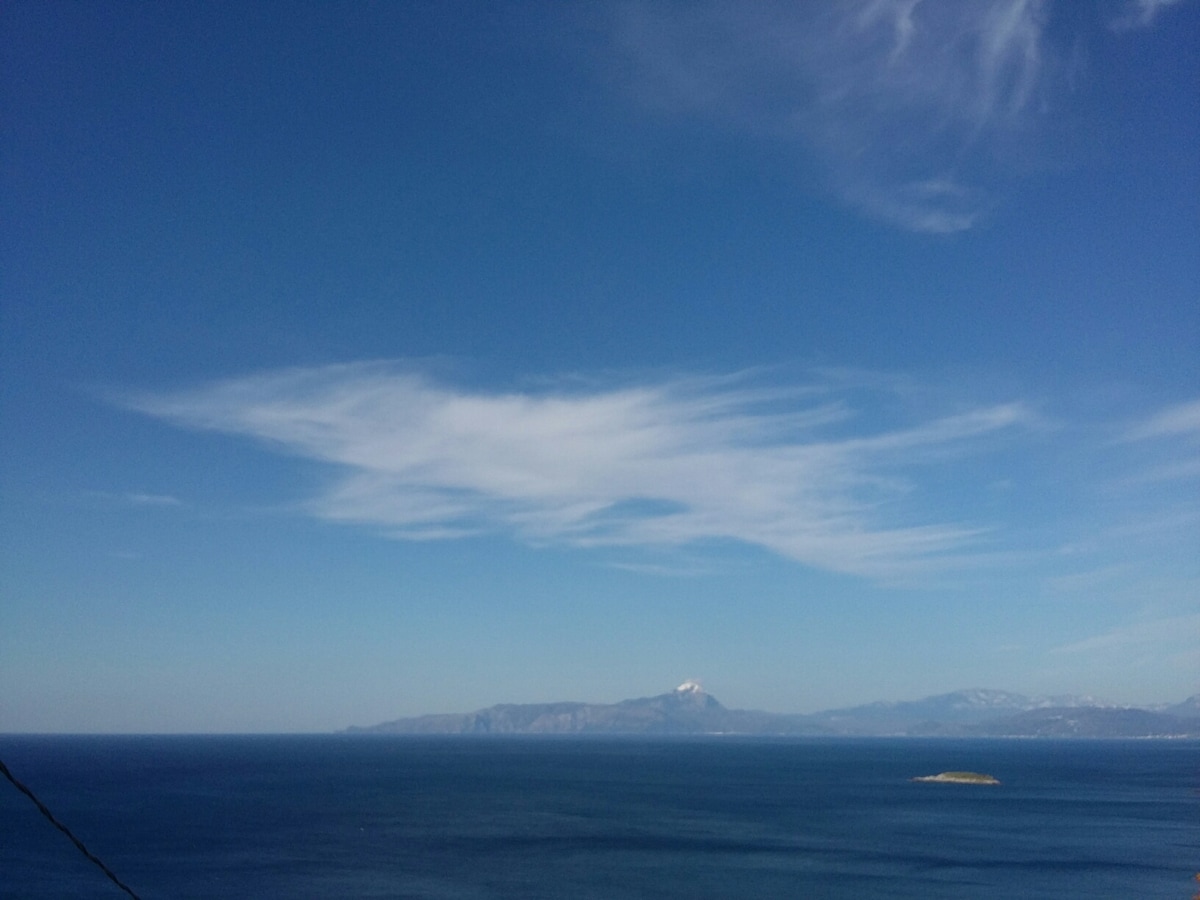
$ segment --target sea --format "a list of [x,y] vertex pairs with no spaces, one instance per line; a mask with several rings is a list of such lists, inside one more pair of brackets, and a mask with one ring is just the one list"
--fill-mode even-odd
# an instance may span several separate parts
[[[897,739],[312,736],[9,736],[0,736],[0,759],[84,845],[141,898],[339,898],[568,898],[574,900],[745,898],[1118,898],[1187,900],[1200,891],[1200,742],[1180,740],[1105,741]],[[0,780],[0,898],[119,898],[127,896],[7,781]],[[997,786],[912,782],[912,777],[967,769],[996,776]]]

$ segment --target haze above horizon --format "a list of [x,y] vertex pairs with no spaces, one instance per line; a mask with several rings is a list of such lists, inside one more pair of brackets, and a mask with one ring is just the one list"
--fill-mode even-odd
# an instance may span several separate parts
[[16,1],[1,8],[0,416],[0,732],[313,732],[435,711],[565,699],[602,703],[695,678],[731,708],[802,712],[941,694],[973,684],[1030,695],[1093,694],[1130,706],[1179,701],[1200,691],[1200,18],[1200,0],[831,0],[827,3],[565,4],[81,4]]

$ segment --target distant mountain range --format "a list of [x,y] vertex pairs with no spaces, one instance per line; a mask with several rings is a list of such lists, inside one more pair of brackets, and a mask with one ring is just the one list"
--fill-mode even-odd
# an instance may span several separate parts
[[472,713],[428,715],[401,719],[365,727],[353,726],[346,731],[355,734],[624,734],[660,735],[739,734],[749,735],[1074,737],[1083,738],[1122,737],[1200,737],[1200,694],[1175,705],[1152,709],[1122,707],[1082,696],[1029,697],[997,690],[963,690],[913,701],[876,703],[809,714],[780,714],[727,708],[690,680],[669,693],[610,704],[571,702],[498,705]]

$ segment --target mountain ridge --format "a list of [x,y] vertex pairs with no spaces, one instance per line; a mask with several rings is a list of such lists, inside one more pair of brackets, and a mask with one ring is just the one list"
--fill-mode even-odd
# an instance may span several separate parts
[[671,692],[602,705],[573,701],[526,704],[501,704],[468,713],[433,714],[393,720],[369,726],[350,726],[345,734],[444,734],[506,735],[529,734],[622,734],[667,735],[712,734],[845,736],[1140,737],[1200,737],[1200,694],[1178,703],[1151,709],[1121,706],[1086,696],[1069,695],[1036,697],[989,689],[966,689],[909,701],[884,701],[808,714],[785,714],[727,708],[695,682],[688,680]]

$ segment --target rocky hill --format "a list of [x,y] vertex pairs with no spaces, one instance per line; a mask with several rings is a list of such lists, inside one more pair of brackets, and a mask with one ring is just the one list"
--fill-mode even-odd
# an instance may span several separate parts
[[427,715],[346,729],[354,734],[473,734],[477,735],[564,734],[694,735],[706,734],[872,736],[1200,737],[1200,704],[1197,697],[1157,710],[1125,708],[1081,696],[1034,697],[994,690],[963,690],[913,701],[882,702],[806,715],[792,715],[726,708],[694,682],[686,682],[670,693],[607,704],[564,702],[536,704],[504,704],[469,713]]
[[430,715],[396,720],[369,727],[353,727],[347,730],[352,733],[438,734],[702,734],[729,733],[756,734],[791,734],[818,733],[819,729],[800,716],[785,716],[726,708],[694,682],[686,682],[670,693],[611,704],[590,704],[575,702],[536,704],[502,704],[468,714]]

